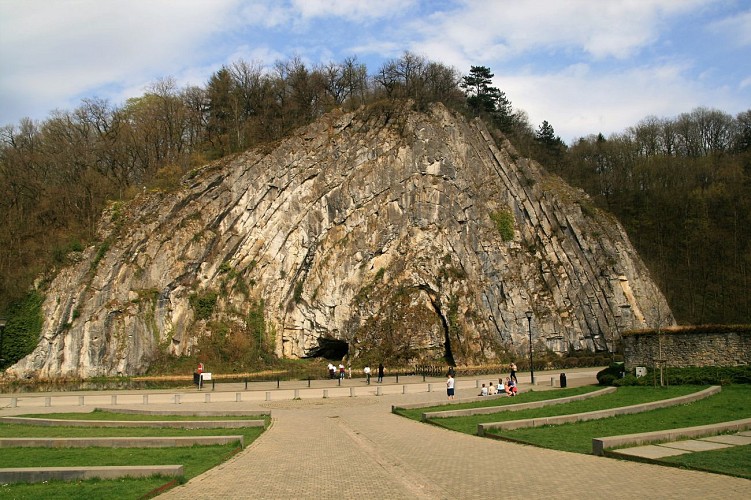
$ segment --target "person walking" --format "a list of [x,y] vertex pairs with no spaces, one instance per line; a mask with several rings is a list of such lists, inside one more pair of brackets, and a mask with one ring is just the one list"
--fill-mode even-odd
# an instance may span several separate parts
[[366,381],[369,386],[370,384],[371,374],[371,370],[369,366],[370,365],[366,365],[364,369],[364,373],[366,377]]
[[382,383],[383,382],[384,372],[385,369],[383,363],[379,363],[378,370],[378,378],[377,382],[380,383]]
[[449,400],[454,400],[455,390],[455,381],[452,375],[449,372],[447,380],[447,395]]
[[518,381],[516,375],[517,367],[516,365],[513,361],[510,366],[510,379],[512,380],[516,383],[518,383]]
[[340,380],[344,380],[345,376],[345,368],[343,364],[339,364],[339,376]]

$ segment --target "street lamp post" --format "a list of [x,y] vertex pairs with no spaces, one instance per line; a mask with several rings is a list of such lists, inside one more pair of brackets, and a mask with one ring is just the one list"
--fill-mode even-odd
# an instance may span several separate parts
[[533,354],[532,341],[531,320],[533,315],[533,311],[526,311],[525,313],[528,320],[529,336],[529,344],[530,362],[531,384],[533,385],[535,384],[533,364]]

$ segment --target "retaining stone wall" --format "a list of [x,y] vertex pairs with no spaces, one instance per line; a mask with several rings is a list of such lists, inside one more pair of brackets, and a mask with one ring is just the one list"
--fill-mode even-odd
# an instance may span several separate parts
[[624,361],[627,369],[639,366],[657,366],[660,355],[660,341],[662,345],[662,358],[668,366],[674,367],[705,366],[737,366],[751,363],[751,331],[714,333],[706,331],[697,332],[693,331],[667,330],[660,334],[653,331],[631,332],[623,336]]

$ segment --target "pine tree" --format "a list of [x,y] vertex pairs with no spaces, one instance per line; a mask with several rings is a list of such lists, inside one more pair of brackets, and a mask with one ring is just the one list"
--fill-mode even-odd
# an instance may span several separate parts
[[504,92],[491,85],[494,75],[489,68],[482,66],[471,66],[470,74],[462,79],[460,86],[465,92],[468,107],[477,115],[488,114],[504,132],[510,131],[513,124],[513,112],[511,104]]

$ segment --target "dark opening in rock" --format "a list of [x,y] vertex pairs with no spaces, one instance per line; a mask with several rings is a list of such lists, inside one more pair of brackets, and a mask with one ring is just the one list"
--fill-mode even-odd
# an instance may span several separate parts
[[318,339],[319,346],[309,350],[305,358],[316,358],[320,357],[331,360],[338,360],[343,358],[348,352],[348,344],[344,340],[322,337]]

